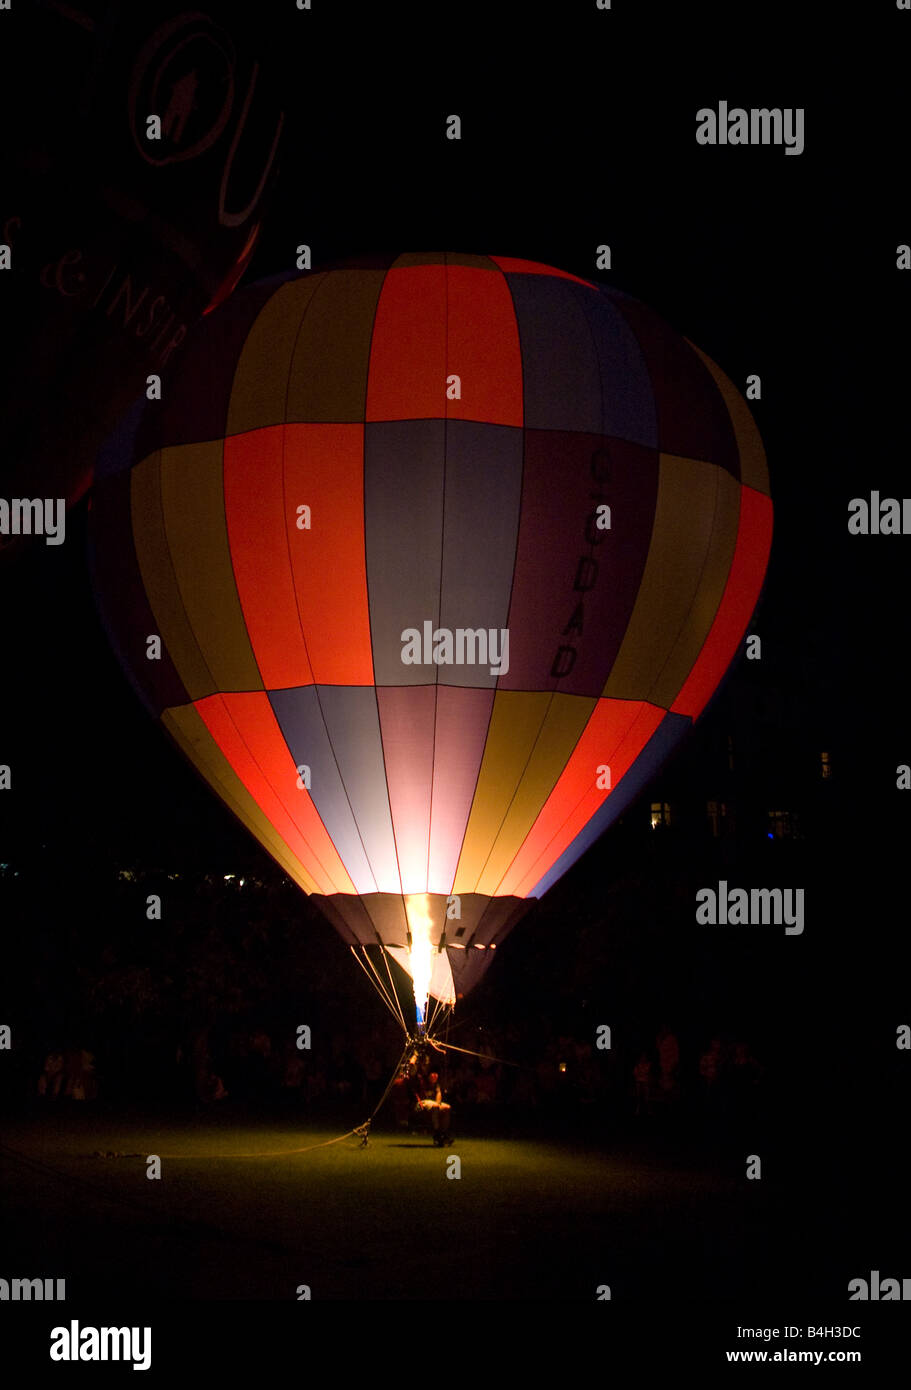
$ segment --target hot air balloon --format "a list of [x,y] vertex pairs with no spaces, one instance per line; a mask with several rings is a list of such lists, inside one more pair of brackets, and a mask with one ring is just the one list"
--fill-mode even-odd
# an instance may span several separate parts
[[[3,429],[0,496],[78,500],[91,479],[96,451],[138,394],[178,356],[191,324],[231,293],[251,259],[275,166],[284,118],[273,89],[234,18],[221,22],[219,0],[181,7],[176,0],[81,0],[77,5],[13,5],[4,16],[0,49],[0,123],[4,132],[0,182],[0,319],[8,352],[0,378],[0,419]],[[31,520],[0,531],[0,552],[8,553]]]
[[193,335],[161,401],[137,406],[100,455],[91,519],[92,564],[103,618],[126,670],[156,717],[220,795],[381,981],[387,955],[412,974],[419,1027],[429,1004],[446,1006],[475,986],[510,929],[636,797],[703,709],[736,653],[760,593],[770,546],[772,511],[763,446],[744,400],[712,361],[634,298],[543,265],[511,258],[425,253],[277,278],[240,291]]

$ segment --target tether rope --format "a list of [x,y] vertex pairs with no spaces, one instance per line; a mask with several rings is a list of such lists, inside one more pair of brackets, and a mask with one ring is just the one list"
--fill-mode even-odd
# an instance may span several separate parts
[[[294,1156],[337,1144],[351,1137],[360,1137],[364,1148],[367,1143],[369,1126],[384,1103],[401,1070],[402,1064],[411,1049],[410,1041],[399,1058],[381,1097],[366,1121],[339,1136],[302,1147],[272,1151],[194,1154],[180,1153],[161,1153],[154,1155],[160,1159],[176,1160],[269,1158]],[[123,1153],[95,1154],[99,1157],[134,1158],[146,1158],[151,1155],[137,1152]]]
[[438,1043],[437,1045],[447,1050],[452,1050],[481,1058],[483,1060],[510,1066],[521,1067],[523,1064],[496,1057],[488,1053],[483,1053],[459,1047],[449,1043]]

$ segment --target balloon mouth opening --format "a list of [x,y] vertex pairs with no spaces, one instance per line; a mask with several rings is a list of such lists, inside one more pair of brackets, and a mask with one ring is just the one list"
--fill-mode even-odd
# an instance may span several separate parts
[[408,948],[409,970],[411,974],[417,1026],[420,1031],[424,1030],[433,974],[434,943],[432,937],[433,927],[428,896],[425,894],[406,899],[406,910],[408,921]]

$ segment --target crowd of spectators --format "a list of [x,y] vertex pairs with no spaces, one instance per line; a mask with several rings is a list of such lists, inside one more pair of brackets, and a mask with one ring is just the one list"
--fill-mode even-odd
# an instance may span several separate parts
[[[693,1046],[683,1045],[671,1026],[664,1022],[645,1045],[598,1046],[598,1041],[561,1031],[537,1042],[533,1032],[516,1028],[452,1030],[448,1046],[442,1031],[438,1065],[443,1093],[459,1118],[459,1126],[479,1132],[593,1115],[643,1124],[674,1115],[703,1116],[710,1120],[745,1110],[761,1092],[765,1072],[748,1041],[719,1034]],[[199,1030],[176,1048],[168,1082],[171,1098],[201,1104],[278,1102],[296,1111],[317,1113],[344,1109],[369,1115],[381,1100],[400,1060],[398,1039],[336,1030],[300,1049],[296,1037],[258,1027],[237,1027],[214,1041],[209,1031]],[[104,1091],[104,1060],[97,1071],[95,1056],[82,1047],[48,1051],[37,1079],[37,1095],[46,1101],[91,1100]],[[400,1121],[389,1104],[385,1118]]]

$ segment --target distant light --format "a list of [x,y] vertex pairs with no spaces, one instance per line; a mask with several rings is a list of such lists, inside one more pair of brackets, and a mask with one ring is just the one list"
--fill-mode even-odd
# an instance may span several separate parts
[[767,838],[774,839],[774,835],[772,831],[767,833]]
[[225,874],[224,877],[224,881],[231,881],[236,876],[233,874]]
[[476,949],[486,949],[485,945],[481,943],[475,943]]
[[245,880],[242,876],[239,880],[239,886],[244,886],[245,882]]
[[560,1062],[558,1067],[559,1073],[566,1073],[567,1069],[567,1065],[566,1062]]
[[496,949],[496,943],[490,943],[489,948],[490,949]]

